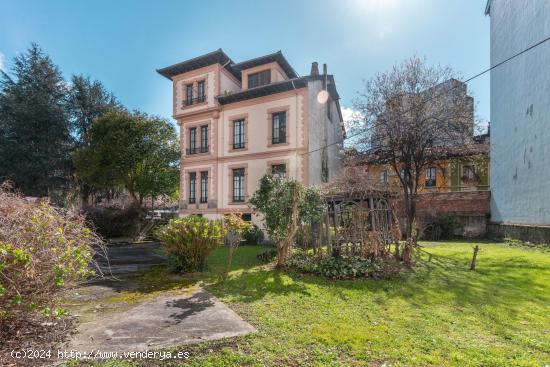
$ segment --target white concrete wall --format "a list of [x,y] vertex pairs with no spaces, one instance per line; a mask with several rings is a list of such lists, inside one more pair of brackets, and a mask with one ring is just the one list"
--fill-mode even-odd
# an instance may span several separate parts
[[[550,225],[550,42],[547,42],[491,71],[491,185],[492,189],[491,210],[491,218],[493,222]],[[550,0],[493,0],[490,8],[491,26],[491,65],[494,65],[550,35]]]
[[239,83],[238,83],[232,78],[227,75],[223,72],[220,73],[220,79],[221,85],[220,92],[222,96],[226,93],[233,93],[237,92],[241,90],[241,87]]
[[308,185],[320,185],[322,182],[322,173],[323,147],[328,146],[327,150],[329,173],[329,182],[338,177],[342,168],[341,145],[332,143],[342,140],[341,122],[337,110],[337,104],[330,98],[331,108],[331,120],[327,118],[326,106],[317,102],[317,96],[322,88],[321,80],[309,81],[308,141],[308,159]]

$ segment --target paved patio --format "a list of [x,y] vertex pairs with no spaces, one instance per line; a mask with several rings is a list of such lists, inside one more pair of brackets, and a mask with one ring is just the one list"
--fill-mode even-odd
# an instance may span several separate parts
[[108,273],[107,260],[102,260],[101,264],[105,274],[112,274],[101,282],[92,282],[81,289],[72,297],[76,301],[97,302],[97,310],[93,310],[92,317],[80,324],[76,333],[66,347],[67,349],[84,352],[95,350],[103,352],[119,352],[142,351],[242,335],[255,331],[254,327],[243,320],[234,312],[201,287],[194,287],[176,292],[162,292],[159,296],[129,305],[121,305],[120,312],[116,306],[108,310],[102,310],[102,300],[120,293],[124,289],[132,289],[131,276],[126,279],[123,275],[132,275],[133,272],[164,263],[167,259],[158,254],[159,244],[149,244],[108,246],[109,263],[112,270]]

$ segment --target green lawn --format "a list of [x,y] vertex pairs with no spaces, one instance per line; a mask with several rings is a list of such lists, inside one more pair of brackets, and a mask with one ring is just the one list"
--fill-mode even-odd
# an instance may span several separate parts
[[[216,275],[223,268],[226,251],[220,250],[210,258],[210,271],[197,279],[204,281],[206,288],[222,300],[258,329],[258,333],[235,339],[178,348],[192,352],[192,357],[181,366],[437,366],[550,366],[550,251],[479,242],[478,271],[468,271],[472,252],[472,243],[453,242],[424,244],[414,270],[391,280],[373,280],[337,281],[285,271],[276,271],[256,263],[255,255],[263,249],[256,247],[239,248],[232,276],[223,284],[218,283]],[[165,362],[138,361],[134,365],[171,365]]]

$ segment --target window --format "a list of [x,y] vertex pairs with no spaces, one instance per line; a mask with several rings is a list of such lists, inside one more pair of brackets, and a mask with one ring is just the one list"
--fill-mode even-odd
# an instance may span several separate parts
[[190,128],[189,131],[189,147],[188,154],[194,154],[197,152],[196,135],[196,128]]
[[435,187],[436,185],[436,168],[434,167],[428,167],[426,171],[426,179],[425,186],[428,187]]
[[239,120],[237,120],[233,122],[233,149],[242,149],[245,147],[244,136],[244,123],[245,123],[243,119]]
[[196,202],[196,173],[190,173],[189,176],[189,203],[192,204]]
[[280,144],[286,142],[286,112],[272,113],[272,144]]
[[242,220],[246,222],[251,222],[252,218],[250,213],[245,213],[243,214],[242,215]]
[[382,170],[384,171],[380,172],[380,180],[384,185],[388,184],[388,171],[386,170]]
[[469,165],[465,165],[464,167],[463,165],[463,175],[466,179],[470,180],[474,180],[476,177],[475,170],[474,166]]
[[185,104],[188,105],[192,105],[193,103],[193,86],[192,84],[188,84],[187,86],[186,84],[186,99]]
[[331,102],[330,98],[329,98],[326,103],[326,107],[327,119],[328,117],[329,121],[332,121],[331,117],[332,115],[331,106]]
[[271,70],[269,69],[263,71],[251,74],[248,75],[248,88],[252,88],[268,84],[272,83],[271,82]]
[[204,102],[205,100],[205,81],[199,81],[197,85],[197,102],[200,103]]
[[286,165],[284,164],[276,164],[271,166],[271,173],[273,177],[280,178],[284,178],[286,175]]
[[205,153],[208,152],[208,126],[201,126],[201,146],[200,151],[201,153]]
[[244,184],[245,172],[244,168],[239,168],[237,169],[233,169],[233,194],[232,196],[233,202],[244,202]]
[[208,200],[208,171],[204,171],[200,173],[201,177],[200,197],[200,202],[205,204]]

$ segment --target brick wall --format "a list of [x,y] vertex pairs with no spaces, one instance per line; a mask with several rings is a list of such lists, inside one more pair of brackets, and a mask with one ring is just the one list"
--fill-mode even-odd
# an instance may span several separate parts
[[[466,191],[464,192],[449,192],[427,193],[419,194],[419,200],[417,204],[417,214],[419,229],[428,222],[430,217],[436,217],[439,215],[454,215],[460,220],[463,226],[463,230],[460,234],[468,237],[483,236],[487,233],[487,227],[490,210],[490,191]],[[405,223],[404,209],[401,201],[397,199],[396,209],[402,225]]]

